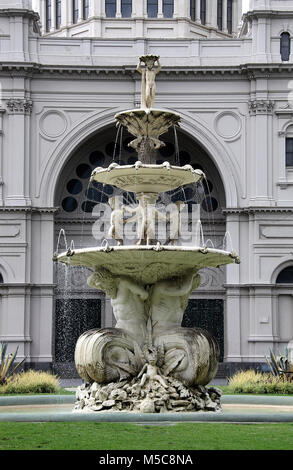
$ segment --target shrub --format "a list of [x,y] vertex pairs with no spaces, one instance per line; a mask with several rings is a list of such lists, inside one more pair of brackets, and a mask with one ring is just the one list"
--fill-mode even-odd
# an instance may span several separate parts
[[6,384],[0,386],[0,394],[12,394],[45,393],[57,393],[60,389],[59,382],[56,376],[46,372],[42,372],[31,370],[29,370],[13,376],[8,379]]
[[246,371],[240,371],[238,372],[228,380],[228,386],[227,391],[231,393],[262,394],[293,394],[293,383],[287,380],[285,376],[277,377],[270,373],[265,373],[257,372],[253,370],[248,370]]

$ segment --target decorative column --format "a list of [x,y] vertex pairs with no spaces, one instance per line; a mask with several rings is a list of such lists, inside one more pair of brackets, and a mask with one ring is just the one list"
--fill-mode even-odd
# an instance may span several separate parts
[[218,29],[217,22],[217,3],[215,0],[210,2],[207,1],[207,6],[209,3],[210,15],[210,25],[214,28]]
[[116,18],[120,18],[122,17],[121,8],[121,0],[116,0]]
[[41,0],[40,5],[40,9],[39,13],[42,27],[42,33],[45,34],[46,32],[46,13],[45,4],[45,0]]
[[158,0],[158,13],[157,17],[159,18],[163,18],[163,0]]
[[67,26],[67,2],[63,1],[61,3],[61,22],[60,27],[62,28]]
[[201,24],[201,14],[200,16],[201,8],[201,0],[196,0],[196,15],[195,22],[199,24]]
[[[176,18],[184,16],[190,16],[189,14],[187,15],[185,13],[185,2],[181,0],[174,0],[174,7],[173,18]],[[182,10],[184,10],[184,14],[183,15]]]
[[227,15],[228,11],[227,6],[227,0],[223,0],[223,9],[222,18],[223,24],[222,29],[224,33],[228,33],[227,20]]
[[53,0],[51,3],[51,25],[50,32],[54,32],[56,29],[56,2]]
[[217,28],[217,2],[214,0],[213,1],[207,0],[206,3],[206,26],[211,26],[215,28]]
[[[239,2],[238,0],[234,0],[232,4],[232,34],[233,32],[236,36],[238,33],[238,27],[240,19],[239,16]],[[240,14],[241,16],[241,13]]]
[[73,6],[72,1],[67,1],[67,26],[72,25],[73,23]]
[[83,2],[82,0],[78,0],[78,22],[82,22],[83,20]]

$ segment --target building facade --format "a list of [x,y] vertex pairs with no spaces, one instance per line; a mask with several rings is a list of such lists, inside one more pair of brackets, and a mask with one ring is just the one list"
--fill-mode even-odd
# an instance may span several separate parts
[[[113,121],[116,112],[140,106],[140,75],[135,71],[138,57],[149,52],[160,55],[163,68],[157,79],[156,107],[181,113],[182,123],[177,133],[180,163],[189,163],[204,170],[209,184],[208,189],[202,187],[201,210],[205,239],[210,239],[217,248],[223,247],[223,241],[240,254],[241,264],[202,271],[202,284],[192,295],[183,320],[183,326],[200,326],[210,330],[220,343],[222,368],[230,372],[236,368],[261,365],[270,349],[282,353],[293,336],[293,71],[293,6],[291,0],[251,0],[249,11],[242,17],[241,0],[61,0],[0,0],[0,83],[1,87],[0,126],[0,340],[9,343],[11,350],[19,346],[19,358],[26,357],[27,365],[39,368],[51,368],[63,376],[73,374],[73,351],[76,338],[87,329],[114,325],[109,299],[86,285],[87,270],[56,267],[52,261],[53,251],[64,249],[64,229],[68,245],[73,240],[75,246],[90,246],[97,242],[92,237],[93,219],[92,210],[97,202],[107,203],[112,188],[94,188],[87,185],[92,168],[109,165],[113,158],[128,164],[135,161],[127,133],[118,135]],[[177,159],[176,136],[171,132],[163,139],[168,143],[161,152],[159,161]]]

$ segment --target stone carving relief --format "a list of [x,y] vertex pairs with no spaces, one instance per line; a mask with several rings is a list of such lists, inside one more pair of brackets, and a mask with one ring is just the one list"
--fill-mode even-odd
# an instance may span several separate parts
[[225,282],[225,276],[224,269],[225,268],[222,267],[218,268],[205,268],[200,271],[201,280],[200,289],[204,289],[210,291],[212,290],[210,289],[222,289]]
[[248,104],[249,106],[249,110],[250,114],[271,114],[273,111],[275,102],[271,100],[267,100],[253,99],[255,100],[250,100]]
[[33,103],[31,99],[26,99],[28,98],[22,99],[16,99],[12,98],[7,101],[7,108],[9,113],[12,114],[31,114],[32,110]]
[[40,120],[40,129],[44,136],[50,138],[55,139],[59,137],[64,134],[68,126],[68,123],[66,117],[62,112],[56,110],[52,110],[44,113]]
[[225,111],[218,114],[217,115],[214,122],[214,126],[215,130],[219,136],[228,141],[235,140],[240,136],[242,125],[239,115],[233,112],[229,111]]

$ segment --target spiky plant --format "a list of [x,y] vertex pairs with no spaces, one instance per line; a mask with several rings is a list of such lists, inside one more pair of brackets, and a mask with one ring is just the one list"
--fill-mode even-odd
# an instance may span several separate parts
[[22,365],[25,360],[25,357],[22,361],[15,365],[14,364],[15,359],[17,355],[18,350],[18,346],[15,352],[7,355],[6,356],[8,344],[6,343],[0,342],[0,385],[3,385],[7,383],[7,379],[16,372],[17,369]]
[[292,381],[293,377],[293,364],[290,363],[288,357],[288,352],[286,349],[286,355],[284,356],[281,355],[277,356],[270,350],[270,357],[266,356],[266,360],[269,366],[271,372],[274,376],[279,378],[284,377]]

